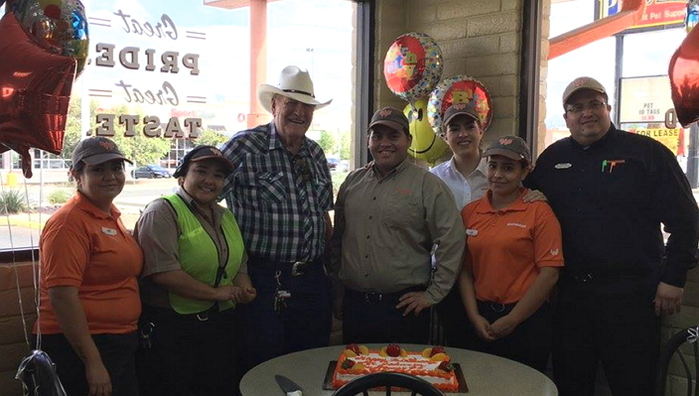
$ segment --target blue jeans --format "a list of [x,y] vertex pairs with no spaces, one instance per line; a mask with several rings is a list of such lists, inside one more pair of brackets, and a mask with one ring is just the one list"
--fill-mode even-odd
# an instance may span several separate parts
[[257,365],[274,357],[302,350],[328,346],[331,328],[331,305],[329,281],[321,264],[317,263],[307,268],[302,275],[292,277],[290,269],[282,269],[280,275],[281,289],[289,292],[290,296],[285,299],[286,307],[279,312],[274,309],[275,294],[277,290],[276,269],[252,265],[248,266],[248,273],[257,292],[257,298],[249,304],[238,306],[242,319],[241,355],[244,372]]

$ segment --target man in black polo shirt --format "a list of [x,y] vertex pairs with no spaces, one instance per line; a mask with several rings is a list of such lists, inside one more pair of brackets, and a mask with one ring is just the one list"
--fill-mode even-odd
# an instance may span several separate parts
[[[660,143],[650,138],[617,129],[611,122],[607,92],[599,82],[589,77],[579,77],[569,84],[563,95],[564,117],[572,136],[555,142],[542,153],[526,182],[528,187],[541,190],[547,197],[562,226],[565,264],[559,284],[553,354],[554,378],[562,396],[593,394],[597,364],[601,361],[614,395],[651,395],[660,343],[660,313],[671,314],[680,309],[687,271],[696,265],[699,211],[688,182],[672,153]],[[664,245],[661,223],[670,236]]]

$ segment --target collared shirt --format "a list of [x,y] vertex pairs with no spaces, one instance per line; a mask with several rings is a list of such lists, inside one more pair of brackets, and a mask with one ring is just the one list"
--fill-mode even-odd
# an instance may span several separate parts
[[[78,192],[48,220],[42,232],[40,242],[41,275],[40,290],[41,332],[45,334],[63,333],[48,295],[48,290],[53,287],[70,286],[77,288],[79,300],[84,311],[90,334],[123,334],[135,331],[141,308],[137,278],[143,268],[143,255],[140,247],[120,220],[120,213],[113,204],[109,214],[93,205],[82,193]],[[35,324],[34,332],[38,330]]]
[[521,199],[528,191],[524,188],[517,200],[506,208],[495,210],[490,203],[491,192],[479,200],[471,203],[463,209],[462,216],[466,227],[468,252],[473,273],[475,293],[479,300],[496,302],[504,304],[516,303],[524,296],[539,275],[539,267],[563,267],[563,252],[561,246],[561,231],[559,223],[549,205],[542,201],[526,203]]
[[[157,307],[170,308],[166,289],[146,278],[152,274],[180,270],[181,266],[179,259],[179,237],[182,231],[179,225],[177,214],[172,206],[164,198],[159,198],[148,204],[141,215],[134,229],[134,235],[143,249],[145,261],[142,275],[142,287],[141,294],[144,302]],[[228,260],[229,255],[228,246],[221,228],[221,220],[226,209],[216,204],[204,207],[199,206],[194,200],[181,186],[176,193],[185,201],[210,237],[218,250],[219,265],[224,265]],[[244,254],[243,261],[238,271],[247,274],[246,257]]]
[[476,168],[473,172],[466,177],[463,176],[456,167],[453,156],[449,161],[440,164],[431,169],[430,172],[436,175],[447,184],[454,196],[455,202],[458,210],[460,210],[469,203],[479,199],[483,197],[488,189],[488,183],[486,174],[487,170],[487,163],[486,158],[481,158]]
[[413,286],[429,284],[431,272],[430,253],[433,245],[438,244],[435,254],[438,264],[434,279],[426,291],[428,299],[431,303],[439,302],[447,293],[453,284],[460,268],[464,247],[464,226],[449,189],[439,178],[425,170],[412,164],[407,158],[391,172],[379,179],[372,163],[349,174],[340,189],[335,207],[335,231],[332,240],[331,276],[350,289],[365,292],[391,293]]
[[221,151],[234,164],[235,170],[227,179],[223,191],[228,206],[234,213],[241,229],[248,254],[271,260],[288,262],[315,259],[323,253],[325,246],[325,215],[332,207],[332,180],[323,149],[315,142],[306,137],[297,155],[293,155],[284,146],[273,123],[238,133],[221,147]]
[[[688,182],[672,153],[660,143],[647,137],[618,130],[612,125],[604,137],[588,147],[583,147],[570,137],[558,141],[546,149],[538,159],[534,170],[526,180],[527,186],[543,191],[561,224],[566,264],[564,271],[574,275],[595,272],[644,276],[652,276],[660,271],[659,281],[682,288],[686,280],[686,272],[697,264],[697,244],[699,232],[699,211]],[[670,236],[665,247],[661,230],[661,222]],[[666,265],[661,267],[662,256],[666,256]]]

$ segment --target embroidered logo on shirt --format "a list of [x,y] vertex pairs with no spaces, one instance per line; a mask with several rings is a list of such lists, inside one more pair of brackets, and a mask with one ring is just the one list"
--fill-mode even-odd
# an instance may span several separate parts
[[550,253],[552,256],[557,256],[559,253],[559,249],[552,249],[551,248]]
[[612,173],[613,170],[615,166],[625,163],[625,160],[603,160],[601,164],[601,170],[603,173],[606,172],[606,168],[608,167],[608,173]]
[[567,169],[572,167],[572,164],[570,163],[559,163],[554,166],[555,169]]
[[466,229],[466,232],[467,236],[474,236],[478,235],[478,230],[476,229]]
[[511,222],[513,223],[507,223],[507,226],[511,226],[523,228],[526,228],[526,225],[519,223]]
[[102,228],[102,232],[107,235],[112,236],[118,235],[117,234],[117,230],[111,228],[103,227]]

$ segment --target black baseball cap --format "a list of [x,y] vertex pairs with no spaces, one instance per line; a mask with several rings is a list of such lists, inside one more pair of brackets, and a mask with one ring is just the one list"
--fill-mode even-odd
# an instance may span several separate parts
[[193,149],[182,158],[177,168],[173,174],[173,177],[185,176],[186,170],[190,163],[211,159],[217,160],[224,166],[226,175],[230,174],[234,168],[233,164],[227,159],[219,149],[213,146],[202,145]]

